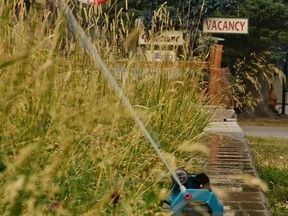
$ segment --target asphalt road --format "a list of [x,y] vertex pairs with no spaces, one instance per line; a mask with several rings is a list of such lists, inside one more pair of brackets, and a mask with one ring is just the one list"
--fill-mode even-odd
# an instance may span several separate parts
[[288,127],[279,127],[261,126],[240,126],[243,131],[245,135],[250,136],[255,136],[268,137],[283,138],[287,138],[288,140]]

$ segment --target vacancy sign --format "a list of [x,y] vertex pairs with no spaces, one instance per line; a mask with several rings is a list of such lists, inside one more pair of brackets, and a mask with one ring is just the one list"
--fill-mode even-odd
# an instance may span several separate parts
[[244,34],[248,34],[248,19],[242,18],[206,18],[208,19],[204,19],[203,30],[203,32],[210,33],[225,33]]

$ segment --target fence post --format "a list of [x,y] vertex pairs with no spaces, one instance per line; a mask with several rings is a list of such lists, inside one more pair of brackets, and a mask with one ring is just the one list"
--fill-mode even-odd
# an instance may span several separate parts
[[215,44],[210,47],[210,55],[209,66],[210,72],[209,76],[208,93],[212,105],[219,105],[221,100],[221,93],[220,95],[221,89],[221,65],[222,53],[223,45],[222,45]]

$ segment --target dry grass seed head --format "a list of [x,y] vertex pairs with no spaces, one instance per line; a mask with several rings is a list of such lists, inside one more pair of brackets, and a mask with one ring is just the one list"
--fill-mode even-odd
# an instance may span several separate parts
[[228,177],[231,179],[233,179],[245,182],[246,184],[260,187],[264,192],[268,191],[268,187],[266,183],[262,181],[259,177],[257,177],[247,174],[243,174],[239,175],[232,175]]

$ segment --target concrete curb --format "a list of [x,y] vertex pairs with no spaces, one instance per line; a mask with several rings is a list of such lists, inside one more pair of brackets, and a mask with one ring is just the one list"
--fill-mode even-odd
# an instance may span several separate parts
[[207,174],[210,178],[212,187],[215,192],[220,189],[219,197],[224,206],[224,216],[271,216],[268,202],[263,191],[260,187],[259,180],[253,161],[253,157],[246,141],[242,130],[236,121],[222,122],[211,122],[205,130],[208,135],[207,138],[207,143],[210,149],[210,152],[207,167]]

